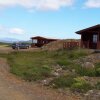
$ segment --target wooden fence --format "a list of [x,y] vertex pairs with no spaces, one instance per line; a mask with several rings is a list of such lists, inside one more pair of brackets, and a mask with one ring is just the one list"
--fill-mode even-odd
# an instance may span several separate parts
[[79,47],[80,46],[80,42],[72,41],[74,42],[65,42],[63,43],[63,47],[64,49],[71,48]]

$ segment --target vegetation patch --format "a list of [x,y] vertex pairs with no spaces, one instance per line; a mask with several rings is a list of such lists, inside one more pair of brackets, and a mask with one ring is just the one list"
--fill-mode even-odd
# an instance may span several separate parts
[[95,85],[96,89],[100,90],[100,82],[96,82],[98,83]]
[[77,73],[82,76],[88,76],[92,77],[96,76],[96,70],[94,69],[90,69],[84,68],[81,66],[77,69]]
[[71,87],[71,86],[74,82],[74,78],[71,76],[61,76],[57,78],[52,81],[51,84],[52,84],[54,88],[62,88]]
[[[82,68],[82,66],[73,62],[73,60],[76,60],[80,58],[88,55],[89,54],[85,51],[80,49],[81,50],[74,49],[76,50],[67,50],[49,51],[35,51],[31,52],[25,51],[16,51],[6,54],[4,54],[0,53],[0,57],[3,57],[7,59],[8,61],[9,66],[10,64],[10,69],[11,73],[12,73],[20,77],[25,80],[30,81],[38,81],[45,80],[50,78],[54,78],[53,79],[50,83],[50,86],[53,86],[53,88],[69,88],[74,91],[85,92],[92,88],[90,84],[80,76],[93,76],[97,75],[98,76],[100,75],[99,71],[100,65],[99,67],[100,63],[96,64],[96,68],[92,70],[87,70]],[[57,73],[59,75],[57,76],[52,76],[52,72],[55,72]],[[60,69],[55,70],[59,67],[61,67],[61,73],[64,72],[64,74],[60,74],[60,71],[58,70]],[[56,72],[57,71],[57,70],[59,71],[59,72]],[[55,66],[58,65],[60,66]]]
[[96,69],[96,76],[100,77],[100,63],[96,63],[96,64],[95,67],[96,65],[95,71]]
[[86,92],[91,89],[92,89],[92,86],[82,77],[78,77],[73,79],[76,81],[72,84],[71,88],[73,91],[82,92]]
[[10,47],[11,43],[6,43],[0,42],[0,47]]
[[71,59],[77,59],[81,57],[87,56],[89,54],[86,52],[83,51],[85,50],[72,50],[72,52],[69,51],[68,54],[68,58]]

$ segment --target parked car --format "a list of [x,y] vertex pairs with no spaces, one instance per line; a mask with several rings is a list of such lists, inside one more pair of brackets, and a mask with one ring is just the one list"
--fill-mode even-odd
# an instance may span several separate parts
[[13,49],[27,49],[31,46],[29,44],[25,43],[13,43],[12,46]]

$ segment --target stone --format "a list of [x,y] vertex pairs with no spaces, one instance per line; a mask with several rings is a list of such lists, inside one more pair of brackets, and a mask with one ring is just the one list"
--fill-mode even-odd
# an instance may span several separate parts
[[57,77],[61,75],[57,72],[53,72],[52,75],[55,77]]
[[100,100],[100,91],[93,90],[89,90],[85,95],[84,93],[85,100]]
[[93,63],[89,62],[84,62],[86,63],[82,64],[82,67],[88,69],[94,69],[95,67]]
[[58,68],[60,69],[56,69],[56,73],[57,71],[58,73],[62,71],[62,68]]
[[53,79],[54,78],[47,78],[49,79],[42,80],[42,85],[48,86]]
[[89,90],[88,92],[89,94],[93,94],[95,92],[93,90]]
[[43,80],[42,83],[44,85],[48,84],[47,83],[47,80]]
[[74,69],[72,69],[72,72],[75,73],[77,71]]

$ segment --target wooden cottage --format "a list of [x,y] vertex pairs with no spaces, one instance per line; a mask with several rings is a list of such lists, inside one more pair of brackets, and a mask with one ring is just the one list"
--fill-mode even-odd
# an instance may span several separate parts
[[31,46],[34,47],[42,47],[44,45],[54,41],[57,41],[57,39],[51,39],[38,36],[30,38],[32,39],[32,43]]
[[94,26],[81,30],[76,32],[76,33],[81,35],[81,46],[82,48],[95,49],[100,49],[100,24]]

